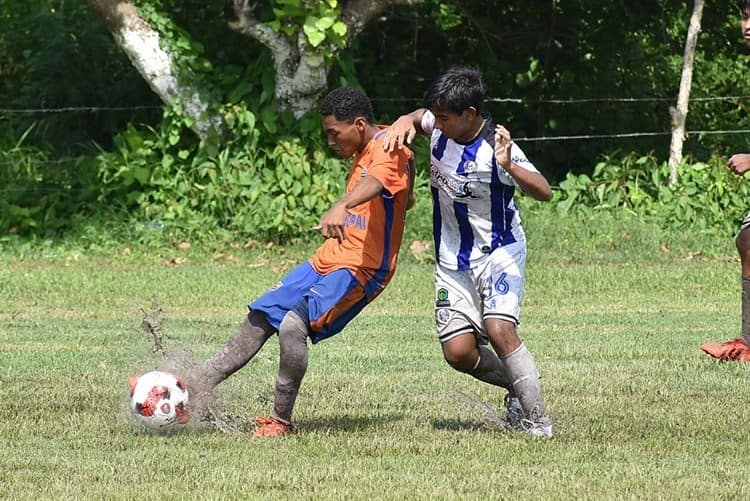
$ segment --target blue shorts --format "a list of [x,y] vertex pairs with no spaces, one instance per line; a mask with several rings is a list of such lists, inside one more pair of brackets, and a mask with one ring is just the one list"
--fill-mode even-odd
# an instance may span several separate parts
[[276,285],[255,301],[248,305],[250,310],[264,312],[268,322],[278,330],[282,320],[288,311],[295,311],[310,325],[310,339],[315,343],[339,333],[369,302],[364,289],[348,269],[340,269],[325,275],[318,274],[308,261],[296,267]]

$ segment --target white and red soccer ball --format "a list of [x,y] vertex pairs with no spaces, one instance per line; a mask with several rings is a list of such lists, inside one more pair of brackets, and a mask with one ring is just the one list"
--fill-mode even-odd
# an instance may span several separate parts
[[186,424],[189,420],[188,406],[189,398],[188,389],[180,378],[168,372],[160,371],[152,371],[137,377],[131,377],[128,381],[130,388],[130,402],[131,410],[139,421],[149,429],[160,431],[168,429],[177,424]]

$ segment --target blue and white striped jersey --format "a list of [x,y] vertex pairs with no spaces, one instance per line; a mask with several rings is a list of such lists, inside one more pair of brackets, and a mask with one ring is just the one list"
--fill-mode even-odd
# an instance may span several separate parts
[[[517,182],[496,163],[494,152],[494,137],[495,125],[490,115],[484,115],[485,124],[480,134],[468,144],[461,144],[447,137],[435,128],[435,116],[426,109],[421,122],[422,131],[431,136],[431,163],[430,172],[433,203],[433,228],[436,253],[439,264],[449,269],[460,270],[470,269],[498,247],[525,240],[519,212],[513,197]],[[511,151],[511,161],[520,167],[533,172],[539,172],[514,142]]]

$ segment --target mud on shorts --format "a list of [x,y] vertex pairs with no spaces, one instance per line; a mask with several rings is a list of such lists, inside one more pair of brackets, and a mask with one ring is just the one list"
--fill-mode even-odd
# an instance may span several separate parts
[[483,321],[488,318],[496,318],[506,320],[518,325],[520,317],[520,305],[522,301],[525,277],[526,242],[517,242],[497,249],[478,265],[468,270],[453,270],[437,265],[435,273],[435,316],[438,340],[443,343],[460,334],[474,332],[481,343],[488,343]]

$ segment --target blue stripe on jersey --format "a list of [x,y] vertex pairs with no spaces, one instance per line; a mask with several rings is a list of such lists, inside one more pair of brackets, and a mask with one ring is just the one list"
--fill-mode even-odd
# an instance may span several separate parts
[[463,147],[462,157],[456,170],[456,174],[461,175],[468,175],[465,171],[465,164],[469,161],[475,161],[477,156],[477,152],[483,143],[483,139],[479,139],[470,144]]
[[364,286],[365,293],[368,299],[377,294],[382,288],[383,283],[390,273],[390,254],[391,240],[395,209],[395,198],[386,190],[382,190],[381,195],[381,199],[383,203],[385,215],[384,236],[384,240],[382,252],[382,258],[380,266],[373,276]]
[[515,187],[503,184],[499,178],[498,171],[499,167],[494,157],[491,178],[491,199],[492,237],[491,246],[493,251],[501,245],[506,245],[516,241],[511,230],[511,225],[516,211],[508,207],[514,195]]
[[517,208],[511,208],[515,187],[506,185],[503,185],[503,203],[505,208],[504,212],[505,214],[504,219],[506,222],[506,226],[501,244],[504,246],[517,242],[511,228],[512,222],[518,210]]
[[434,187],[431,187],[431,191],[433,202],[433,237],[435,250],[436,260],[439,261],[439,253],[441,237],[442,219],[440,208],[438,189]]
[[438,140],[435,146],[432,151],[432,155],[438,160],[442,159],[443,155],[444,155],[448,139],[444,134],[440,133]]
[[454,212],[458,225],[460,237],[460,243],[459,252],[457,256],[457,260],[458,270],[466,270],[470,268],[470,258],[474,243],[474,236],[469,219],[468,212],[468,205],[460,202],[453,202]]

